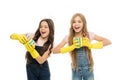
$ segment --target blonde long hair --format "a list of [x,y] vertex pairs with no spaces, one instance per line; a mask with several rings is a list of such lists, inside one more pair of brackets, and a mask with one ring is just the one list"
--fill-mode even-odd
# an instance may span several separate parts
[[[73,41],[72,41],[75,35],[75,31],[73,29],[73,25],[72,27],[74,20],[74,18],[78,16],[82,19],[83,23],[82,33],[82,37],[88,37],[89,39],[89,35],[87,29],[87,25],[86,20],[83,14],[79,13],[75,13],[77,14],[74,14],[71,20],[71,24],[70,29],[69,37],[68,41],[69,45],[73,45],[72,44]],[[71,51],[73,52],[70,52],[71,57],[73,66],[75,68],[77,68],[77,54],[75,54],[75,51]],[[94,64],[93,62],[92,53],[91,55],[91,50],[86,47],[85,48],[88,53],[89,62],[91,67],[92,69]]]

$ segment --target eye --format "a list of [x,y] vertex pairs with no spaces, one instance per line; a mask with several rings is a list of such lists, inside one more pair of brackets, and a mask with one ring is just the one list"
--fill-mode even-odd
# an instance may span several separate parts
[[42,26],[39,27],[42,28]]
[[75,21],[72,22],[75,23]]
[[78,23],[82,23],[82,21],[78,21]]
[[45,28],[48,28],[48,26],[45,26]]

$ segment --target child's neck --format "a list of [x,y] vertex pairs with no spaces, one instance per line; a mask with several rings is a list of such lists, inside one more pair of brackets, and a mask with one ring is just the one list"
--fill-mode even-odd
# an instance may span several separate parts
[[45,45],[43,44],[49,39],[46,37],[47,38],[39,37],[36,43],[36,45],[41,46]]
[[79,37],[83,37],[81,32],[77,33],[75,33],[75,38]]
[[42,41],[46,42],[48,39],[48,37],[40,37],[39,39]]

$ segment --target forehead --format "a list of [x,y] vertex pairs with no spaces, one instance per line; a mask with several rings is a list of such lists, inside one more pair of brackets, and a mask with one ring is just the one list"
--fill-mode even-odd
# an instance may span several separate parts
[[49,24],[45,21],[43,21],[42,20],[41,25],[47,25]]
[[80,16],[76,16],[75,18],[74,16],[74,20],[82,20]]

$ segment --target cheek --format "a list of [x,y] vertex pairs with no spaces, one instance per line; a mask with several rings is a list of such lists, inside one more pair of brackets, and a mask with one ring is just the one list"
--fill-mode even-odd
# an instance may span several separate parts
[[73,24],[72,29],[75,29],[74,25]]
[[39,29],[39,32],[41,32],[41,29]]
[[76,30],[75,27],[73,27],[71,28],[75,31]]
[[50,32],[49,28],[47,31],[48,35]]
[[80,26],[83,27],[83,23],[81,23]]

